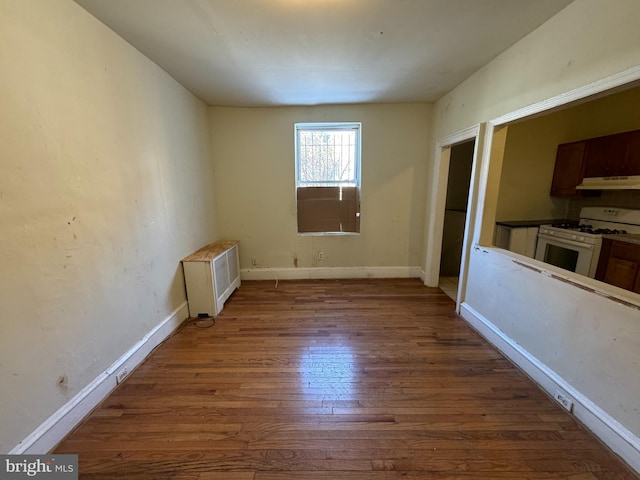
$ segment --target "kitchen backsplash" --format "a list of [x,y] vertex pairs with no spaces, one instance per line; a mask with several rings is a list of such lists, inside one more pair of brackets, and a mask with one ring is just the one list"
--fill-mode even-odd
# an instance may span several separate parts
[[601,196],[597,197],[579,197],[570,199],[567,214],[568,219],[578,219],[582,207],[591,206],[600,206],[615,207],[633,209],[640,209],[640,190],[616,190],[612,191],[603,191]]

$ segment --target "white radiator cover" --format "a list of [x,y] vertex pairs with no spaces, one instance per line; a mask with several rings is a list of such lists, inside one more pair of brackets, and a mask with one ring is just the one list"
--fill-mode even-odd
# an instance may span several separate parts
[[225,302],[233,292],[241,284],[240,275],[238,245],[236,244],[214,256],[192,260],[182,260],[190,317],[196,317],[200,315],[216,316],[222,311]]

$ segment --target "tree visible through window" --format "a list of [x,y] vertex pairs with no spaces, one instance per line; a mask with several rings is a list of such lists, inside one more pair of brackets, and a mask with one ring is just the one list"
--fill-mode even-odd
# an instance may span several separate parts
[[328,123],[302,124],[295,124],[296,177],[298,228],[298,233],[359,233],[360,181],[360,123]]
[[353,129],[347,130],[299,130],[299,186],[322,185],[356,185],[355,148],[357,131]]

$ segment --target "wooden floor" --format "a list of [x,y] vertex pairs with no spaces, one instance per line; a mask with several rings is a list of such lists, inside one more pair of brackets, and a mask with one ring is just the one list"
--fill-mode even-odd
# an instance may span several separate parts
[[609,480],[636,478],[605,448],[454,314],[454,303],[438,289],[425,288],[418,279],[291,282],[244,282],[228,303],[212,328],[202,330],[191,323],[152,354],[56,451],[79,454],[81,479],[304,480],[531,479]]

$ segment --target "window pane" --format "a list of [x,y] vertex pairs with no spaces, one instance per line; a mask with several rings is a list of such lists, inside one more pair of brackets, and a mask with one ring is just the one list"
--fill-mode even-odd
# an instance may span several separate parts
[[341,123],[299,123],[295,125],[296,157],[296,172],[298,232],[302,234],[330,234],[359,233],[360,227],[360,160],[361,124],[357,122]]
[[350,184],[355,185],[357,181],[356,174],[356,131],[352,129],[344,130],[317,130],[299,130],[299,152],[299,179],[301,183],[334,184]]

